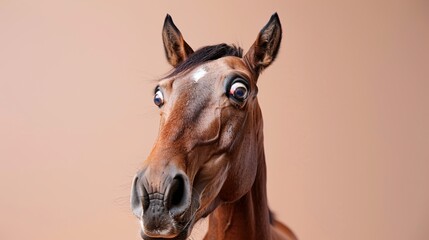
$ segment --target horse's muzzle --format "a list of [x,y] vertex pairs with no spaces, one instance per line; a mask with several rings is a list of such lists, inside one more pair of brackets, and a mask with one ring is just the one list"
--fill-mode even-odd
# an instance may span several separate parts
[[142,236],[144,239],[159,238],[175,238],[183,233],[189,222],[187,211],[191,204],[191,193],[189,179],[184,173],[176,168],[165,169],[159,172],[146,168],[137,174],[133,183],[131,197],[131,205],[133,213],[141,220],[142,230]]

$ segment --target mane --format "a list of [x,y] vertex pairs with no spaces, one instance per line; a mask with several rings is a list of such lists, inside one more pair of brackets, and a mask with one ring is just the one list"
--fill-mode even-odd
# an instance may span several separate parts
[[216,45],[206,46],[199,49],[190,55],[189,55],[187,59],[178,65],[167,77],[171,77],[191,69],[195,68],[203,63],[223,57],[227,56],[231,56],[242,57],[243,49],[234,45],[230,45],[223,43]]

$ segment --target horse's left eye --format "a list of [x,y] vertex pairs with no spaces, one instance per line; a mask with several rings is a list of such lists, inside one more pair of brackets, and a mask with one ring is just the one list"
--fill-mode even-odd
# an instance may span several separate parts
[[243,101],[247,98],[248,94],[248,89],[246,85],[242,82],[241,81],[237,81],[231,85],[231,87],[229,91],[229,96],[231,96],[235,98],[235,99],[239,101]]
[[158,105],[156,106],[161,107],[164,103],[164,98],[163,94],[160,89],[157,89],[155,93],[154,100],[155,105]]

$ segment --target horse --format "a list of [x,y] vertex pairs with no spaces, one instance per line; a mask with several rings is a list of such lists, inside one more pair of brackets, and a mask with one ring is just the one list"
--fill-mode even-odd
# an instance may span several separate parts
[[268,206],[266,183],[267,174],[263,141],[263,124],[261,111],[257,98],[258,89],[257,83],[260,73],[274,61],[279,49],[282,37],[282,30],[278,14],[274,13],[259,33],[256,40],[244,56],[243,50],[235,45],[221,44],[203,47],[195,51],[189,45],[168,14],[165,19],[162,31],[162,37],[166,58],[173,68],[164,78],[160,79],[153,92],[155,105],[159,108],[160,116],[159,133],[152,149],[133,180],[131,194],[131,206],[133,214],[138,218],[141,225],[141,236],[144,240],[163,239],[171,239],[182,240],[188,238],[195,224],[202,219],[208,218],[208,227],[204,240],[233,239],[261,240],[278,239],[297,240],[296,235],[285,225],[274,218]]

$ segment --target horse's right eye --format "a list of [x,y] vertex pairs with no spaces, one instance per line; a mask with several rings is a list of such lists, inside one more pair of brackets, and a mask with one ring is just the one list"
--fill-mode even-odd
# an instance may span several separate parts
[[162,91],[159,89],[158,88],[155,92],[154,99],[154,103],[159,107],[161,107],[164,103],[164,97]]

